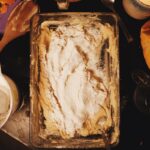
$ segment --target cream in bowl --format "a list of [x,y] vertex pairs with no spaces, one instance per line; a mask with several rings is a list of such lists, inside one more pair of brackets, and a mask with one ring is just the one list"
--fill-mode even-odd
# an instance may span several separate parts
[[18,106],[19,102],[19,96],[17,88],[14,82],[7,76],[2,74],[1,69],[0,70],[0,128],[6,123],[9,118],[16,110]]

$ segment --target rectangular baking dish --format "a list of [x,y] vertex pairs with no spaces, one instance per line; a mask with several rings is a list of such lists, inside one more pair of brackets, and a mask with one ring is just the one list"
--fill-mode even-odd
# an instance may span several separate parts
[[[58,13],[38,14],[33,17],[31,25],[31,39],[30,43],[31,47],[30,66],[30,99],[31,103],[30,108],[31,108],[30,117],[30,140],[31,144],[35,147],[44,148],[96,148],[100,147],[101,148],[108,147],[108,142],[112,146],[116,145],[119,140],[119,126],[120,116],[119,109],[120,111],[119,98],[119,68],[118,35],[119,37],[118,29],[117,18],[114,14],[108,13],[83,13],[77,12],[79,13]],[[108,83],[107,87],[109,88],[109,97],[111,112],[113,123],[111,130],[103,135],[97,135],[85,137],[81,137],[70,139],[64,139],[52,137],[46,139],[40,138],[39,134],[41,126],[40,121],[41,118],[39,110],[38,84],[38,80],[40,75],[39,63],[39,58],[38,39],[40,35],[41,31],[41,24],[45,21],[51,22],[48,27],[55,30],[56,26],[53,22],[57,22],[57,25],[62,24],[67,24],[69,17],[80,17],[78,16],[87,17],[96,17],[99,22],[105,25],[112,26],[114,39],[113,40],[113,44],[109,51],[105,49],[100,53],[102,56],[100,62],[102,68],[108,70],[106,76],[108,76]],[[105,135],[109,135],[106,138]]]

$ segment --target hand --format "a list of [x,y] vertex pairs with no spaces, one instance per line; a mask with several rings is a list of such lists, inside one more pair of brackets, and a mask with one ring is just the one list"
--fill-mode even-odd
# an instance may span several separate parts
[[61,9],[68,9],[69,5],[69,3],[77,2],[81,0],[64,0],[66,1],[62,0],[57,0],[57,4],[60,10]]

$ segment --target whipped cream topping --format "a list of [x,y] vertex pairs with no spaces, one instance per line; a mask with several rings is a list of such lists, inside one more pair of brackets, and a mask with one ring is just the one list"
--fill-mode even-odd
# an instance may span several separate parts
[[[63,24],[58,26],[55,30],[48,30],[48,22],[43,23],[42,30],[40,37],[39,44],[40,73],[39,78],[39,97],[44,119],[44,123],[45,127],[44,131],[46,135],[56,135],[60,136],[64,138],[69,138],[74,137],[77,135],[85,136],[90,135],[101,133],[102,127],[105,123],[106,127],[111,126],[111,116],[109,111],[108,86],[108,77],[106,67],[105,69],[100,67],[102,53],[101,49],[104,49],[104,44],[109,41],[109,38],[113,38],[113,33],[112,28],[108,25],[104,25],[94,20],[91,21],[89,18],[82,22],[81,20],[86,18],[81,18],[73,22],[73,24],[67,25]],[[109,48],[108,44],[105,48],[106,52]],[[75,22],[79,21],[79,23]]]

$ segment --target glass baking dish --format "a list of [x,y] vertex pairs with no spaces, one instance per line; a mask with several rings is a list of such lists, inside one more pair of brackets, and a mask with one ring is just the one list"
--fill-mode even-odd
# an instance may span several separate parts
[[[117,19],[115,15],[110,13],[79,13],[81,12],[75,13],[71,13],[56,13],[38,14],[33,17],[31,24],[31,53],[30,60],[31,58],[30,65],[30,98],[31,102],[30,125],[30,140],[31,144],[35,147],[44,148],[96,148],[100,147],[103,148],[109,145],[113,146],[117,144],[119,140],[119,123],[120,117],[119,112],[120,108],[119,101],[119,65],[118,42],[118,28]],[[58,26],[62,25],[69,26],[81,24],[78,22],[81,22],[86,26],[91,22],[96,22],[111,29],[111,33],[108,37],[108,39],[103,42],[103,46],[99,50],[99,62],[98,64],[101,71],[103,72],[106,79],[106,86],[108,90],[108,100],[109,110],[111,117],[111,125],[108,130],[100,134],[84,136],[79,136],[71,138],[66,139],[56,136],[48,135],[44,138],[40,135],[44,133],[45,128],[46,128],[43,122],[45,118],[41,115],[43,108],[41,110],[40,95],[40,80],[42,67],[41,63],[41,59],[47,59],[45,53],[47,53],[46,47],[50,47],[45,44],[45,50],[40,51],[39,42],[41,38],[43,30],[47,32],[52,31],[57,31]],[[107,34],[105,31],[101,30],[101,34],[105,35]],[[91,20],[88,23],[87,19],[87,18]],[[41,52],[45,54],[42,57]],[[91,28],[95,28],[94,24]],[[43,39],[47,41],[45,36]]]

